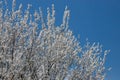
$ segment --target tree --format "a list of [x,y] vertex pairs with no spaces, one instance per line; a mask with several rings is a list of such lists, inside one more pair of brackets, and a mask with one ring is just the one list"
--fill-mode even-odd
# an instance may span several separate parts
[[[7,6],[7,2],[1,2],[0,7],[0,79],[5,80],[104,80],[105,76],[105,66],[104,66],[106,55],[109,51],[102,51],[102,46],[98,44],[92,43],[94,44],[89,44],[91,43],[87,42],[84,47],[81,47],[79,41],[75,37],[70,29],[68,29],[68,23],[70,12],[66,6],[63,17],[63,21],[61,25],[56,27],[55,24],[55,14],[54,5],[52,5],[52,9],[51,11],[48,7],[47,12],[47,22],[44,21],[41,9],[39,7],[39,11],[35,11],[34,14],[30,14],[29,9],[30,9],[30,5],[29,4],[27,8],[24,13],[22,10],[22,3],[17,10],[16,8],[15,10],[15,0],[13,0],[12,6],[12,10],[9,10]],[[5,4],[4,8],[1,6]]]

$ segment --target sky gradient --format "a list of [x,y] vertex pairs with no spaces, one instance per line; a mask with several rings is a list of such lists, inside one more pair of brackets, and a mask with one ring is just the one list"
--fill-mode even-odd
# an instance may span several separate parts
[[[106,80],[119,80],[120,68],[120,30],[120,0],[16,0],[17,6],[21,3],[23,4],[23,8],[26,8],[28,3],[33,5],[30,11],[33,12],[40,7],[41,7],[45,17],[46,15],[46,9],[47,7],[51,7],[52,4],[54,4],[56,12],[56,25],[60,25],[62,21],[63,13],[65,7],[66,7],[67,5],[70,10],[70,18],[69,27],[73,32],[74,35],[78,36],[78,34],[80,34],[80,38],[81,44],[84,44],[86,40],[87,37],[88,39],[88,41],[92,43],[94,42],[98,42],[103,45],[103,49],[110,49],[110,53],[107,57],[107,60],[106,67],[112,67],[112,69],[107,75]],[[11,3],[12,0],[6,0],[10,3]]]

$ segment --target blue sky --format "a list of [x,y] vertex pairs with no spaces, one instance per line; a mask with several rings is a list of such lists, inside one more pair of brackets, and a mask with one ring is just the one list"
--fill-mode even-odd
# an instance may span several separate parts
[[[66,5],[67,5],[71,12],[70,19],[69,27],[73,32],[76,37],[79,33],[80,35],[81,44],[85,43],[87,37],[90,42],[98,42],[103,45],[103,48],[106,49],[110,49],[111,51],[109,55],[107,56],[107,60],[106,67],[112,66],[112,70],[108,73],[107,78],[107,80],[119,80],[120,68],[120,31],[120,0],[16,0],[18,6],[21,2],[25,8],[28,3],[29,3],[33,5],[32,9],[31,7],[31,12],[33,12],[36,8],[37,10],[39,6],[43,8],[42,9],[45,16],[46,14],[46,9],[47,7],[51,7],[51,3],[55,5],[56,15],[56,25],[58,25],[62,22],[63,12]],[[11,0],[6,0],[9,1]]]

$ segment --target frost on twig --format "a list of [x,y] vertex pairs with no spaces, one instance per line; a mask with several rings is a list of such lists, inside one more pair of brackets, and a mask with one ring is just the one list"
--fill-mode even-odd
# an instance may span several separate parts
[[[28,5],[28,8],[23,13],[22,9],[22,5],[21,3],[18,9],[15,8],[15,0],[13,0],[12,9],[13,10],[8,10],[7,7],[7,1],[5,2],[6,6],[3,11],[2,3],[0,3],[0,80],[67,80],[104,80],[105,76],[105,69],[104,65],[107,51],[104,54],[102,51],[102,47],[98,44],[94,44],[92,45],[88,44],[84,46],[86,47],[81,47],[80,44],[73,34],[71,30],[68,29],[68,24],[70,13],[70,12],[66,6],[63,17],[63,21],[61,25],[58,27],[55,26],[55,12],[54,5],[52,5],[52,9],[50,8],[47,9],[47,21],[46,23],[43,17],[42,11],[39,7],[39,11],[35,10],[34,14],[30,14],[29,10],[31,5]],[[102,56],[102,52],[103,54],[103,58]]]

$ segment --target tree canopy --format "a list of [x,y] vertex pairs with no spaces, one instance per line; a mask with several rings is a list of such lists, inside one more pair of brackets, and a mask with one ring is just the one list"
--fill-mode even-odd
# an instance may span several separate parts
[[[4,1],[0,3],[0,79],[5,80],[104,80],[106,73],[105,75],[106,70],[104,65],[105,63],[106,56],[109,51],[102,51],[102,47],[99,43],[97,44],[95,43],[91,44],[88,42],[86,42],[85,46],[81,47],[79,40],[75,37],[70,29],[68,24],[69,20],[70,12],[66,6],[63,17],[63,21],[61,25],[55,26],[55,12],[54,5],[52,5],[52,8],[47,8],[47,21],[43,18],[43,14],[41,9],[39,7],[39,11],[35,11],[34,14],[30,14],[29,9],[30,9],[30,5],[28,3],[28,6],[24,13],[22,10],[22,3],[17,10],[16,8],[15,10],[15,0],[13,0],[12,7],[11,11],[8,9],[7,2]],[[2,6],[5,4],[5,5],[4,9]]]

